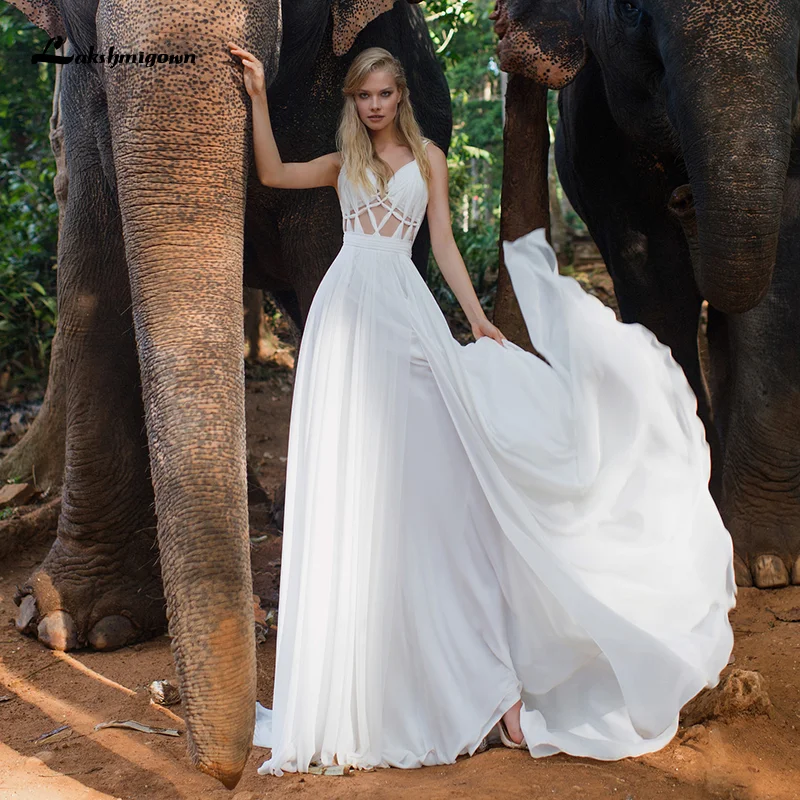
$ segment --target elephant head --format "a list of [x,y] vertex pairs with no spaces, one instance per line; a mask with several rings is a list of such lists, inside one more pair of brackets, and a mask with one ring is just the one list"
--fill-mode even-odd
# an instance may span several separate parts
[[345,53],[365,25],[393,5],[391,0],[294,0],[281,10],[280,0],[225,0],[220,4],[194,0],[178,5],[158,0],[13,0],[13,4],[53,37],[68,36],[74,53],[139,53],[194,54],[195,60],[177,64],[69,63],[63,69],[92,69],[92,101],[81,105],[81,97],[68,105],[78,113],[108,115],[103,125],[86,127],[110,131],[110,148],[98,136],[99,159],[119,205],[130,288],[157,519],[159,552],[170,634],[185,710],[191,759],[202,770],[232,788],[240,778],[251,747],[256,701],[256,667],[248,529],[242,336],[242,285],[245,200],[252,157],[250,106],[239,67],[225,43],[234,40],[263,60],[268,84],[287,71],[286,62],[307,69],[325,32],[332,29],[337,53]]
[[590,53],[601,65],[611,113],[621,128],[657,153],[666,151],[683,159],[688,173],[696,218],[695,277],[700,291],[713,306],[727,313],[743,312],[758,304],[769,288],[775,261],[784,188],[793,136],[800,127],[798,108],[798,43],[800,39],[800,0],[611,0],[498,0],[495,16],[501,66],[559,89],[575,78]]

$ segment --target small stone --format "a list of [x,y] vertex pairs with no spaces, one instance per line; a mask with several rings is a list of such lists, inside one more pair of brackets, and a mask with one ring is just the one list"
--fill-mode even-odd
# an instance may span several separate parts
[[254,796],[252,792],[248,791],[241,791],[233,796],[232,800],[254,800]]
[[766,690],[765,681],[761,673],[745,670],[735,669],[722,679],[717,687],[703,691],[693,700],[684,707],[682,714],[683,724],[690,728],[702,722],[713,719],[729,720],[737,716],[745,714],[753,716],[771,713],[772,705]]
[[44,750],[38,752],[34,754],[33,758],[39,759],[42,763],[46,764],[50,762],[54,759],[55,755],[52,751],[48,750]]
[[153,702],[159,705],[167,706],[176,704],[181,702],[181,697],[178,687],[168,680],[152,681],[148,687],[148,691]]

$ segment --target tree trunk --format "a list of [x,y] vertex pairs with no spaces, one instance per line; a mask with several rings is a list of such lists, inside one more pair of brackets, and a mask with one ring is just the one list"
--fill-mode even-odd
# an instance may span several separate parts
[[544,227],[549,238],[548,152],[550,143],[547,121],[547,88],[519,75],[508,75],[505,104],[503,185],[500,233],[500,261],[497,290],[493,321],[512,342],[531,352],[536,352],[530,340],[503,258],[502,241],[512,241],[533,230]]
[[[32,480],[38,488],[50,495],[56,494],[61,487],[65,463],[66,413],[65,385],[62,366],[62,350],[57,329],[52,343],[47,388],[40,411],[24,436],[0,463],[0,483],[15,477],[27,481]],[[52,111],[50,119],[50,140],[56,163],[57,171],[54,180],[54,191],[59,210],[59,237],[61,229],[61,222],[66,202],[69,183],[65,159],[63,130],[60,106],[61,76],[62,65],[56,64]],[[63,56],[67,42],[58,53]]]
[[60,341],[58,330],[52,342],[47,390],[40,410],[27,432],[0,463],[0,483],[12,479],[19,479],[25,482],[32,481],[37,488],[49,496],[57,495],[62,483],[65,461],[65,438],[66,434],[65,397]]
[[567,229],[563,207],[558,194],[558,178],[555,160],[554,136],[552,129],[548,126],[550,149],[548,164],[549,201],[551,225],[551,238],[554,249],[557,255],[559,264],[569,263]]

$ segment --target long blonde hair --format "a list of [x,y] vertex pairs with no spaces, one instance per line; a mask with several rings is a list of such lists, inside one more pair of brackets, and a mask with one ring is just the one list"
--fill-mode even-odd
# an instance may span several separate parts
[[403,66],[387,49],[373,46],[361,52],[353,61],[346,75],[343,88],[345,99],[336,136],[337,148],[341,154],[342,166],[350,181],[372,192],[374,188],[368,178],[367,169],[371,169],[376,176],[378,193],[383,197],[387,192],[388,182],[392,175],[391,168],[376,152],[368,130],[359,117],[355,96],[371,72],[379,70],[388,72],[394,79],[399,90],[400,98],[395,119],[395,127],[400,143],[410,148],[423,178],[427,183],[431,176],[430,164],[421,132],[410,102],[410,95]]

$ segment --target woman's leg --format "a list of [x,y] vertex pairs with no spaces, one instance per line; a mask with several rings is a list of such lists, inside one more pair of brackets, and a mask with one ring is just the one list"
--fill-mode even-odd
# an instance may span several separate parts
[[520,725],[520,713],[522,702],[520,699],[504,714],[502,718],[508,732],[510,738],[517,744],[521,743],[524,737]]

